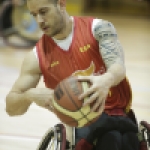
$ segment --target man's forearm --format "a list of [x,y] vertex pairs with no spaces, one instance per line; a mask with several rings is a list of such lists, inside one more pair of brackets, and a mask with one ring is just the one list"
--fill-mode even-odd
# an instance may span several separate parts
[[115,64],[112,65],[107,71],[104,75],[108,78],[108,82],[110,83],[110,87],[112,87],[117,85],[125,78],[126,70],[125,72],[125,67],[123,65],[115,63]]
[[6,111],[9,115],[13,116],[14,115],[21,115],[25,113],[31,104],[33,102],[34,102],[38,105],[42,107],[46,108],[46,106],[50,103],[48,103],[50,98],[52,94],[52,90],[51,90],[47,88],[33,88],[29,89],[29,90],[22,93],[14,92],[10,92],[6,98]]

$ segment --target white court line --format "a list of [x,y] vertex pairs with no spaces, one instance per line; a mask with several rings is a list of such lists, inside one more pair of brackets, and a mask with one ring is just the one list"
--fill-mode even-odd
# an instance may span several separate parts
[[39,141],[42,137],[31,136],[27,136],[15,135],[6,135],[0,134],[0,141],[1,139],[6,140],[28,140],[32,141],[30,140]]

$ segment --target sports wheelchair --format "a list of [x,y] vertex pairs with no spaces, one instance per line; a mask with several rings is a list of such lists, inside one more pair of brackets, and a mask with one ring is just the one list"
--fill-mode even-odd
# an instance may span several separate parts
[[[48,130],[43,137],[39,145],[38,146],[37,150],[84,150],[82,149],[89,150],[93,150],[93,145],[89,143],[86,139],[82,139],[75,145],[75,128],[70,127],[63,125],[65,124],[59,123],[61,124],[57,124],[53,127]],[[138,124],[139,130],[139,131],[137,134],[139,141],[139,150],[149,150],[150,146],[150,124],[146,121],[142,121]],[[133,111],[131,111],[128,116],[137,124],[137,121],[134,115]]]

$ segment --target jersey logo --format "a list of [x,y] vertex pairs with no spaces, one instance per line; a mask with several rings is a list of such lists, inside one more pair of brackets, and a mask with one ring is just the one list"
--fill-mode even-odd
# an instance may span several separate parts
[[80,52],[85,52],[89,50],[91,46],[89,45],[91,44],[87,44],[87,45],[79,48]]
[[71,75],[76,76],[89,76],[93,74],[94,74],[95,70],[95,66],[93,62],[93,60],[90,65],[87,69],[83,70],[78,70],[76,71]]
[[57,66],[55,65],[59,65],[59,61],[53,61],[50,65],[51,68]]

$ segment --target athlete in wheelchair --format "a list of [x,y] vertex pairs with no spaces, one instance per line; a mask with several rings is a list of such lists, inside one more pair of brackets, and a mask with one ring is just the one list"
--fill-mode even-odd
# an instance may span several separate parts
[[[104,150],[108,149],[115,150],[139,150],[139,139],[141,144],[145,138],[145,131],[147,131],[147,138],[149,141],[149,125],[142,123],[146,129],[141,131],[142,132],[138,138],[139,129],[134,116],[130,109],[131,101],[130,101],[132,94],[127,79],[126,79],[123,53],[122,48],[118,40],[116,31],[113,25],[108,21],[91,17],[82,17],[70,16],[66,11],[65,0],[52,1],[42,0],[27,0],[27,4],[30,12],[35,18],[44,33],[34,48],[25,58],[20,76],[15,83],[12,89],[6,97],[6,110],[9,115],[20,115],[25,113],[33,102],[40,106],[51,110],[54,91],[55,87],[64,79],[72,75],[77,75],[79,81],[86,81],[92,83],[88,90],[84,92],[80,98],[81,100],[89,96],[88,100],[83,104],[95,102],[92,107],[92,111],[97,111],[97,108],[100,116],[94,123],[86,127],[78,128],[64,127],[63,124],[59,124],[48,131],[39,145],[38,150],[49,150],[52,148],[55,150],[64,150],[68,149],[83,150]],[[43,76],[45,84],[45,88],[36,88],[37,85],[41,76]],[[87,44],[89,48],[86,48]],[[53,37],[56,38],[54,41]]]

